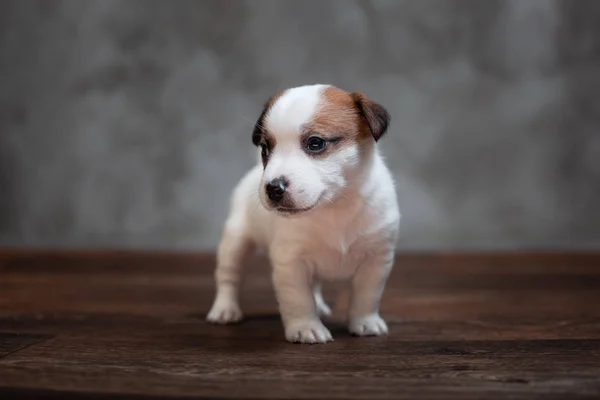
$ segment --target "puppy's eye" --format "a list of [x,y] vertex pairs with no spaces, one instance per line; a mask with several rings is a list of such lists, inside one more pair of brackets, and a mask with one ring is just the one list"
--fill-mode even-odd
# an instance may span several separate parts
[[308,138],[307,143],[307,150],[310,152],[316,153],[320,152],[324,149],[326,145],[326,141],[324,139],[317,136],[312,136]]

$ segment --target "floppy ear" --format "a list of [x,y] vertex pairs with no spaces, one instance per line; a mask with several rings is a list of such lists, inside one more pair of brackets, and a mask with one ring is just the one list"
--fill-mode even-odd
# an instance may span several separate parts
[[261,138],[264,133],[264,119],[267,112],[271,105],[273,99],[271,96],[264,105],[264,108],[255,124],[252,136],[252,141],[255,146],[259,145]]
[[361,114],[366,120],[371,132],[371,133],[376,142],[386,133],[390,120],[390,115],[384,107],[368,99],[364,94],[355,92],[351,94],[351,95],[357,107]]

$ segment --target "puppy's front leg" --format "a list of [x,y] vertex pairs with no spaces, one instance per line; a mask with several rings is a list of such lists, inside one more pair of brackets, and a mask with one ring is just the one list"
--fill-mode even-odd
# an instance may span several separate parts
[[363,263],[358,269],[351,283],[351,295],[349,309],[349,331],[353,334],[361,336],[366,336],[373,335],[377,336],[387,334],[388,330],[387,323],[379,316],[379,308],[380,302],[386,282],[393,265],[394,251],[382,251]]
[[253,247],[251,241],[244,236],[243,233],[231,228],[226,228],[220,244],[217,255],[217,267],[215,271],[216,295],[212,306],[207,316],[207,320],[214,323],[223,324],[232,323],[241,320],[243,316],[242,311],[239,305],[239,297],[242,280],[242,271],[244,258]]
[[330,332],[321,322],[318,315],[316,303],[307,269],[302,265],[288,265],[274,262],[273,281],[287,341],[301,343],[325,343],[333,340]]

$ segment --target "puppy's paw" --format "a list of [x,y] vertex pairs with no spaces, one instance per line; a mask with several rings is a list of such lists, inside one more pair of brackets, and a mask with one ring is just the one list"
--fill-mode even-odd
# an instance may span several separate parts
[[229,301],[217,300],[213,305],[206,318],[209,322],[217,324],[225,324],[234,323],[240,321],[243,317],[242,311],[236,301]]
[[374,336],[387,335],[388,329],[386,322],[377,314],[371,314],[366,316],[358,318],[353,318],[350,320],[349,329],[350,333],[359,336]]
[[288,323],[285,329],[286,340],[295,343],[307,343],[312,344],[321,343],[325,343],[333,340],[331,333],[319,320],[304,320],[302,321],[296,321]]
[[322,298],[316,298],[316,301],[317,311],[320,316],[329,316],[332,314],[332,310]]

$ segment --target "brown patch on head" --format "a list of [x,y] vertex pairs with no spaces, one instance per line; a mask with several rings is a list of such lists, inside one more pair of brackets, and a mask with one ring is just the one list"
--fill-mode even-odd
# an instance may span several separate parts
[[319,106],[319,110],[316,114],[313,122],[306,125],[302,141],[315,134],[327,140],[334,140],[335,147],[354,144],[374,139],[379,140],[387,130],[390,118],[386,110],[380,105],[371,101],[361,93],[350,93],[335,87],[328,87],[322,93],[323,98]]
[[319,109],[316,114],[313,121],[305,127],[305,134],[310,135],[317,135],[326,139],[340,139],[340,141],[358,141],[364,133],[361,126],[360,115],[351,94],[336,87],[326,87],[322,94],[322,99],[319,105]]
[[268,112],[276,101],[284,93],[281,92],[273,96],[266,101],[263,107],[263,109],[259,117],[256,122],[253,130],[252,139],[253,145],[257,146],[261,143],[261,139],[268,134],[264,128],[264,120]]
[[268,99],[265,103],[262,111],[254,127],[252,137],[252,141],[255,146],[262,146],[262,161],[264,167],[268,162],[269,156],[275,145],[275,138],[267,132],[264,126],[264,120],[268,112],[276,101],[285,92],[283,91]]
[[389,114],[385,108],[367,98],[364,94],[355,92],[351,94],[352,98],[353,98],[357,107],[360,111],[361,115],[366,121],[372,136],[377,141],[386,133],[391,119]]

